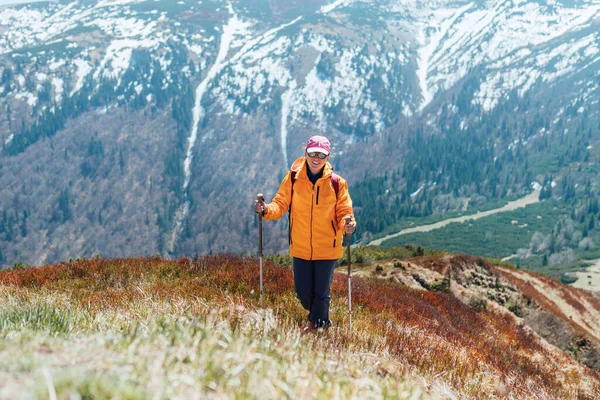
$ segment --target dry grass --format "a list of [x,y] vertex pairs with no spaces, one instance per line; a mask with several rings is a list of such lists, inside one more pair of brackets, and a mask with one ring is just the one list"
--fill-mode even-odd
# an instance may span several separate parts
[[55,390],[59,398],[68,398],[72,393],[93,398],[405,398],[563,398],[599,398],[600,382],[596,374],[540,343],[540,339],[508,315],[491,310],[476,312],[450,293],[419,291],[381,280],[358,278],[353,279],[354,332],[347,331],[346,276],[336,273],[332,287],[332,317],[336,325],[325,334],[301,335],[299,330],[306,317],[294,296],[291,270],[265,262],[265,313],[258,310],[258,264],[255,258],[223,255],[173,261],[159,259],[87,260],[44,267],[0,272],[0,398],[29,390],[33,398],[46,398]]

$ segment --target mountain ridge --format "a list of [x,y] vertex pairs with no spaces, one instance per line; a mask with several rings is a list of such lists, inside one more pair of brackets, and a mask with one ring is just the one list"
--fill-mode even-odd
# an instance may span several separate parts
[[[14,168],[0,176],[3,186],[11,189],[1,199],[6,214],[0,240],[3,244],[2,260],[5,266],[20,261],[39,264],[99,253],[109,256],[162,253],[173,257],[219,251],[249,252],[255,247],[251,231],[256,225],[248,206],[259,191],[271,196],[308,136],[319,132],[333,139],[333,167],[351,183],[351,193],[363,193],[362,187],[374,188],[368,196],[355,199],[364,241],[407,216],[453,211],[459,203],[477,204],[524,195],[534,182],[549,187],[551,172],[559,182],[586,181],[588,176],[566,177],[569,163],[583,162],[587,148],[599,140],[596,67],[600,59],[597,4],[590,2],[415,2],[399,5],[394,2],[343,1],[287,2],[261,6],[251,2],[227,3],[214,0],[196,4],[123,0],[24,5],[0,11],[0,27],[8,33],[0,38],[0,108],[6,117],[0,120],[0,138],[4,142],[1,164]],[[28,179],[17,172],[52,149],[59,135],[73,139],[82,134],[89,140],[73,148],[80,171],[53,175],[55,184],[42,183],[45,199],[23,192],[16,183]],[[97,220],[109,203],[122,203],[126,209],[144,208],[146,212],[132,230],[121,224],[100,227],[107,237],[97,245],[81,223],[66,219],[64,215],[82,216],[93,211]],[[96,141],[122,159],[147,137],[163,144],[152,148],[135,168],[109,160]],[[535,160],[561,149],[564,132],[576,132],[573,153],[550,168],[536,168]],[[269,251],[280,252],[286,248],[285,221],[274,225],[264,244]],[[115,108],[129,116],[119,135],[93,136],[114,123]],[[115,191],[100,202],[90,201],[86,180]],[[121,177],[133,187],[151,182],[152,192],[130,196],[118,181]],[[75,129],[91,113],[105,116],[92,123],[88,132]],[[31,241],[59,251],[31,253]],[[45,236],[57,223],[63,224],[63,237]],[[376,188],[375,180],[394,175],[394,182]],[[92,171],[120,165],[104,176]],[[393,219],[371,214],[370,210],[381,210]],[[140,231],[148,235],[144,244],[137,238]],[[64,237],[84,237],[83,241],[66,241]],[[136,173],[138,169],[151,172],[145,178]],[[410,196],[423,186],[421,196]],[[430,202],[447,204],[437,209]],[[153,127],[154,118],[165,121]],[[43,206],[50,199],[53,209]],[[464,173],[466,166],[477,172]]]

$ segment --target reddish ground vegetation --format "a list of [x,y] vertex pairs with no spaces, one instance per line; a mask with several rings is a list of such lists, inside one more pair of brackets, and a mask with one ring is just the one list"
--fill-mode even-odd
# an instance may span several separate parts
[[496,270],[486,261],[482,258],[464,254],[457,254],[450,257],[448,261],[451,266],[456,269],[463,270],[468,268],[471,269],[473,265],[480,267],[487,271],[492,275],[496,275]]
[[[514,323],[513,319],[507,316],[490,313],[477,313],[451,295],[446,293],[416,291],[389,283],[371,280],[355,281],[354,291],[357,304],[366,307],[375,314],[394,315],[396,321],[408,326],[413,330],[420,330],[437,339],[430,343],[424,343],[406,335],[404,331],[385,330],[385,324],[389,321],[382,321],[373,317],[372,328],[374,332],[386,331],[386,340],[392,353],[406,357],[414,364],[443,371],[450,365],[461,366],[465,376],[474,374],[481,370],[481,362],[491,367],[500,375],[511,374],[516,370],[524,377],[547,384],[554,380],[553,373],[532,360],[531,355],[535,353],[544,353],[543,349],[532,335]],[[435,348],[427,348],[433,344]],[[455,359],[460,354],[460,360]]]
[[[567,374],[556,368],[555,364],[562,362],[541,345],[538,338],[517,324],[510,314],[484,310],[476,312],[450,293],[418,290],[372,278],[353,278],[353,302],[362,331],[360,335],[338,334],[331,337],[332,345],[347,345],[352,341],[362,340],[365,347],[374,338],[383,339],[388,352],[411,365],[426,375],[444,374],[453,386],[459,390],[473,384],[474,377],[482,375],[498,377],[499,390],[480,394],[484,398],[508,391],[515,397],[530,397],[532,383],[545,393],[552,393],[559,397],[569,398],[583,379],[590,381],[591,389],[580,398],[595,398],[589,393],[600,393],[600,380],[596,374],[582,367]],[[258,306],[259,288],[258,259],[232,255],[216,255],[171,261],[158,258],[142,259],[93,259],[42,267],[0,272],[0,284],[31,288],[43,287],[48,290],[65,292],[89,308],[118,307],[125,302],[148,297],[153,299],[198,298],[209,301],[225,294],[242,297]],[[264,262],[265,303],[275,309],[282,296],[293,296],[293,277],[290,269]],[[475,263],[485,268],[491,268],[483,260],[460,254],[447,261],[438,256],[419,260],[434,269]],[[332,298],[342,299],[346,298],[347,276],[335,273],[332,288]],[[541,299],[535,289],[520,282],[520,286],[526,295]]]
[[448,265],[443,258],[438,255],[433,255],[429,256],[417,257],[409,260],[421,266],[435,271],[441,273],[446,269]]

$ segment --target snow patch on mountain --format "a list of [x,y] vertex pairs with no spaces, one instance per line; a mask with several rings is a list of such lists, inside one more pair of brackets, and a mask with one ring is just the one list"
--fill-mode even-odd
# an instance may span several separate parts
[[[418,40],[421,44],[418,53],[418,60],[417,75],[423,98],[419,108],[422,109],[431,102],[438,89],[435,84],[428,79],[431,67],[445,54],[442,42],[447,36],[450,29],[455,22],[460,16],[471,8],[473,4],[469,4],[459,9],[442,9],[434,11],[430,17],[425,22],[419,32]],[[441,51],[437,51],[441,46]]]
[[56,103],[60,103],[62,99],[62,95],[64,91],[64,82],[61,78],[53,77],[51,81],[52,84],[54,88],[55,98]]
[[149,0],[100,0],[95,7],[96,8],[108,7],[113,6],[118,6],[128,4],[142,3],[147,1]]
[[48,18],[48,12],[44,10],[31,10],[26,8],[18,10],[14,8],[5,8],[0,10],[0,27],[5,26],[10,28],[0,36],[0,54],[4,54],[15,50],[33,45],[35,43],[38,29],[35,28],[40,26],[40,22]]
[[352,0],[335,0],[334,2],[328,5],[322,6],[319,12],[323,14],[326,14],[336,9],[337,8],[341,8],[349,5],[354,1]]
[[[182,224],[189,210],[189,200],[187,190],[191,177],[191,165],[193,158],[193,150],[198,134],[199,125],[204,117],[204,110],[201,105],[202,98],[207,90],[208,86],[220,72],[224,68],[228,65],[227,58],[231,49],[242,46],[243,41],[237,40],[240,36],[245,38],[249,33],[248,28],[250,24],[239,19],[230,3],[228,6],[230,17],[227,24],[223,28],[218,54],[216,59],[206,76],[198,86],[195,93],[195,103],[192,112],[193,117],[192,128],[188,141],[188,145],[184,162],[184,180],[183,187],[184,199],[182,208],[176,213],[174,227],[171,239],[170,248],[172,252],[182,228]],[[206,140],[206,135],[202,137],[202,141]]]
[[[381,118],[377,103],[369,97],[368,81],[373,75],[373,69],[363,74],[353,66],[354,60],[358,57],[359,49],[352,49],[342,53],[340,60],[336,67],[337,75],[332,79],[322,80],[317,76],[316,63],[305,79],[305,85],[299,93],[298,101],[291,116],[297,120],[303,112],[309,112],[317,117],[317,121],[322,125],[326,122],[325,110],[341,106],[349,118],[351,124],[357,124],[363,116],[363,110],[365,109],[373,112],[375,121]],[[370,62],[376,62],[372,58]]]
[[82,59],[74,59],[73,62],[76,68],[76,82],[74,87],[69,96],[71,96],[80,90],[83,86],[84,80],[92,70],[92,68],[89,63]]
[[[0,35],[0,54],[12,52],[42,44],[50,44],[57,38],[69,41],[66,47],[77,53],[79,48],[73,37],[65,36],[78,27],[96,29],[108,39],[108,46],[104,48],[91,47],[104,56],[96,66],[81,59],[89,59],[88,50],[79,50],[80,57],[75,56],[74,69],[76,83],[70,95],[78,91],[81,87],[84,78],[93,71],[93,78],[97,80],[103,77],[114,78],[119,86],[123,75],[129,67],[132,52],[136,49],[156,50],[165,44],[173,36],[169,30],[162,31],[157,20],[165,20],[165,13],[149,12],[149,18],[127,8],[127,4],[136,4],[142,1],[101,1],[92,6],[72,2],[65,6],[57,6],[41,9],[23,7],[18,10],[12,8],[0,9],[0,27],[9,25],[8,35]],[[47,65],[49,72],[58,71],[67,64],[64,60],[53,59]],[[168,70],[168,61],[158,58],[163,69]],[[46,50],[38,51],[37,56],[46,55]]]
[[100,18],[96,18],[83,25],[86,26],[96,26],[102,30],[107,35],[118,38],[136,38],[144,40],[150,40],[153,42],[159,42],[158,38],[162,36],[157,28],[158,22],[156,21],[137,18],[130,18],[114,17],[109,19]]
[[94,74],[94,79],[98,79],[102,76],[116,78],[118,81],[117,86],[120,86],[120,76],[129,68],[129,61],[131,57],[133,41],[127,40],[118,40],[111,43],[111,44],[106,50],[106,54],[101,63],[100,68]]
[[21,100],[25,101],[31,108],[37,104],[38,100],[37,96],[29,92],[25,91],[18,93],[14,96],[16,100]]
[[[474,68],[487,64],[493,69],[500,66],[524,62],[536,54],[546,54],[546,48],[553,40],[574,30],[592,24],[600,10],[600,4],[590,2],[569,7],[563,4],[545,5],[534,2],[519,2],[491,1],[486,4],[477,6],[469,4],[456,9],[440,9],[430,14],[422,31],[418,74],[423,98],[422,107],[430,102],[438,91],[450,88]],[[482,85],[474,102],[483,105],[484,109],[492,109],[498,102],[498,98],[507,95],[509,91],[515,88],[521,88],[521,93],[527,91],[535,81],[533,77],[528,78],[519,75],[527,72],[539,77],[549,67],[545,61],[540,58],[535,65],[531,59],[527,68],[523,68],[518,74],[513,71],[497,72],[500,76],[493,74]],[[546,79],[553,79],[566,73],[567,65],[556,64],[557,72],[554,76],[546,75]],[[588,56],[598,52],[588,48]],[[567,59],[571,58],[573,51],[569,50]],[[556,54],[564,49],[556,49]],[[517,82],[511,83],[516,76]],[[551,61],[556,55],[546,60]]]
[[289,90],[284,93],[281,97],[282,107],[281,114],[281,124],[280,128],[281,146],[284,163],[284,168],[287,168],[289,165],[287,153],[287,127],[288,119],[290,112],[291,104],[293,96],[293,91],[295,88],[295,83],[296,82],[292,81]]
[[[273,86],[287,87],[292,79],[288,70],[284,65],[284,58],[279,56],[286,54],[290,51],[291,42],[287,37],[282,37],[261,47],[256,51],[248,51],[242,56],[232,58],[230,68],[227,74],[222,74],[213,92],[227,111],[232,114],[240,113],[239,105],[248,105],[252,98],[257,97],[260,104],[269,100],[269,92]],[[235,101],[236,97],[239,104],[238,106]]]
[[473,101],[474,104],[481,104],[484,110],[490,110],[498,104],[500,98],[507,96],[511,90],[516,89],[521,97],[538,81],[550,82],[568,74],[584,69],[600,61],[600,34],[594,33],[555,47],[552,51],[545,51],[534,55],[530,53],[523,53],[525,59],[521,60],[521,66],[510,68],[502,68],[510,62],[515,62],[514,57],[508,57],[495,63],[490,64],[490,68],[496,68],[489,73],[477,92]]
[[264,58],[268,55],[269,49],[261,50],[258,46],[264,46],[271,42],[275,39],[278,32],[285,28],[292,26],[302,19],[302,17],[297,17],[296,19],[269,30],[255,38],[247,41],[236,55],[231,58],[230,64],[235,64],[243,57],[252,60],[252,56],[256,60]]
[[[257,99],[260,105],[272,100],[272,91],[292,88],[286,95],[286,109],[283,127],[302,119],[304,115],[311,115],[313,121],[319,129],[324,129],[332,109],[338,109],[346,115],[350,125],[371,122],[365,120],[365,110],[372,114],[371,119],[377,130],[383,129],[382,115],[377,103],[370,94],[369,81],[377,75],[378,69],[385,71],[391,69],[391,62],[399,57],[393,52],[389,58],[363,54],[361,47],[341,49],[337,43],[321,35],[302,30],[291,37],[283,36],[275,38],[255,50],[249,50],[232,59],[230,69],[220,77],[218,87],[213,91],[226,111],[233,114],[240,114],[242,106],[248,106],[253,99]],[[319,52],[305,76],[293,77],[290,68],[294,55],[302,53],[309,49]],[[326,79],[318,76],[317,65],[325,53],[334,63],[335,75]],[[282,128],[282,143],[287,130]]]

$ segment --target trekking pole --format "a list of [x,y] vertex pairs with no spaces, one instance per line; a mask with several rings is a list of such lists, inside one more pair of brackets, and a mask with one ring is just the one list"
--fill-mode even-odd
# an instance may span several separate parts
[[[259,219],[259,263],[260,285],[260,303],[261,311],[263,308],[263,254],[262,235],[262,231],[263,213],[259,211],[258,215]],[[264,198],[262,193],[257,194],[257,199],[259,203],[264,204]]]
[[[348,275],[348,305],[349,323],[349,327],[351,333],[352,331],[352,314],[351,291],[351,264],[350,243],[351,235],[346,233],[347,249],[347,259],[348,269],[347,273]],[[351,216],[346,216],[345,219],[346,225],[351,222]]]

